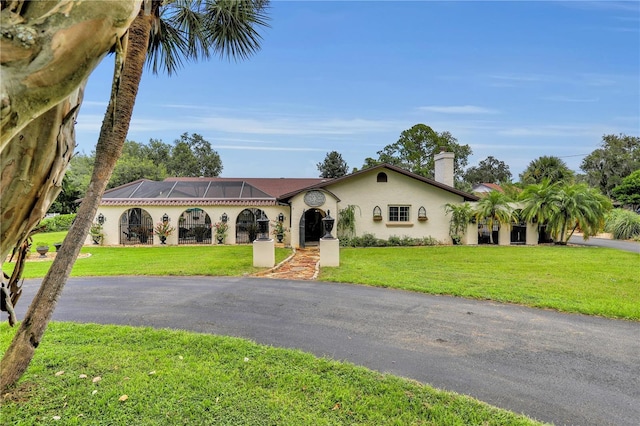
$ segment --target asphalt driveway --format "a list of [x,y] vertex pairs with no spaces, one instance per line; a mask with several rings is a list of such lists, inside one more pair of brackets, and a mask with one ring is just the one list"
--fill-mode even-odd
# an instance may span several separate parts
[[[640,323],[566,314],[517,306],[361,286],[317,282],[238,278],[183,277],[102,277],[70,279],[54,314],[54,320],[173,328],[248,338],[264,344],[295,348],[410,378],[441,388],[467,394],[490,404],[558,424],[593,425],[637,425],[640,418]],[[26,280],[18,313],[22,318],[27,305],[37,290],[40,280]]]

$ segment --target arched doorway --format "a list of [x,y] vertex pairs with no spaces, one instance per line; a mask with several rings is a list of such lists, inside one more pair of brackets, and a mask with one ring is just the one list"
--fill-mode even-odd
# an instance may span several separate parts
[[323,225],[322,220],[326,215],[324,211],[313,207],[312,209],[306,210],[302,216],[300,223],[300,246],[304,247],[307,245],[316,245],[323,235]]
[[120,244],[127,245],[141,244],[148,245],[153,245],[153,221],[151,216],[146,210],[139,208],[131,208],[124,212],[120,217],[119,226],[120,234],[119,236]]
[[496,220],[493,225],[492,230],[489,230],[489,226],[486,219],[482,219],[478,221],[478,244],[493,244],[497,245],[499,240],[499,233],[500,225]]
[[210,216],[200,208],[191,208],[183,211],[179,218],[178,244],[212,244],[212,229]]
[[527,229],[526,222],[521,219],[521,210],[517,209],[514,213],[514,217],[511,224],[511,228],[510,243],[513,245],[522,245],[526,244],[526,233]]
[[236,243],[241,244],[252,243],[257,238],[258,232],[258,226],[257,221],[264,213],[262,210],[255,208],[245,209],[237,216],[236,223]]

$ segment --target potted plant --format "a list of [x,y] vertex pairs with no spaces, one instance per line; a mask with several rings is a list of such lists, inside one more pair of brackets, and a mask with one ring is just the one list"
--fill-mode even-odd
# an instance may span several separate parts
[[461,243],[462,237],[466,234],[467,228],[473,217],[473,210],[471,206],[467,201],[461,205],[449,203],[445,205],[445,210],[447,214],[451,214],[449,233],[452,239],[452,243],[455,245],[459,245]]
[[273,228],[272,233],[277,239],[279,243],[282,243],[285,234],[288,230],[281,221],[274,221],[273,224]]
[[145,244],[148,242],[149,236],[153,233],[153,229],[148,228],[144,226],[139,226],[132,229],[132,232],[136,235],[139,240],[141,244]]
[[228,228],[228,224],[225,222],[218,222],[214,224],[215,228],[215,232],[218,243],[219,244],[223,244],[225,239],[227,235]]
[[102,225],[97,222],[94,222],[90,229],[90,234],[94,244],[99,245],[102,241],[104,236],[103,229]]
[[161,244],[166,244],[166,240],[168,236],[172,235],[176,228],[170,225],[169,222],[158,222],[154,228],[154,233],[159,236]]
[[47,253],[49,250],[49,248],[48,243],[44,242],[37,242],[36,245],[36,250],[40,255],[41,258],[45,258]]

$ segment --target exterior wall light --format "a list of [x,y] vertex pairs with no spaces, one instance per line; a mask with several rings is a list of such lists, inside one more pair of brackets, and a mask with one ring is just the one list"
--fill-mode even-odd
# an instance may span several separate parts
[[103,225],[106,221],[106,217],[101,213],[97,216],[97,222],[101,225]]
[[278,217],[278,221],[281,222],[283,222],[285,218],[284,214],[283,213],[279,213]]
[[221,217],[221,221],[224,223],[226,223],[228,220],[228,215],[225,213],[223,213]]
[[162,217],[162,221],[164,224],[168,223],[170,219],[169,220],[169,216],[165,213]]

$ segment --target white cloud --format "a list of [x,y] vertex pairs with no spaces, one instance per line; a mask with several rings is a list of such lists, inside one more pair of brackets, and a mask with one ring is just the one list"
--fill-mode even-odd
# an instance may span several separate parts
[[496,114],[500,112],[494,109],[471,105],[463,105],[461,106],[424,106],[417,108],[421,111],[433,112],[437,113],[450,114]]
[[268,151],[278,151],[301,152],[307,152],[311,151],[316,152],[325,152],[327,148],[315,148],[293,147],[286,147],[282,146],[276,147],[245,146],[227,145],[216,145],[214,149],[227,150],[245,150]]
[[577,98],[561,95],[555,95],[549,96],[540,98],[540,99],[550,101],[557,102],[580,103],[585,103],[598,102],[600,98]]

